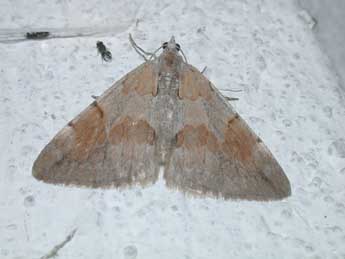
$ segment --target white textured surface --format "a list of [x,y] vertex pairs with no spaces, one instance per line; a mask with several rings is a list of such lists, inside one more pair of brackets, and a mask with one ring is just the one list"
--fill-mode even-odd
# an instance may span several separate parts
[[339,0],[325,1],[323,0],[298,0],[300,6],[306,10],[310,17],[311,17],[317,21],[313,30],[315,33],[317,39],[321,42],[323,51],[328,54],[336,70],[342,84],[343,89],[345,92],[345,50],[344,46],[345,38],[345,25],[344,21],[345,7],[345,0]]
[[[59,251],[59,258],[186,258],[345,258],[345,188],[345,107],[333,72],[329,70],[328,59],[321,52],[307,24],[298,18],[299,9],[290,1],[169,1],[130,1],[130,5],[122,1],[89,1],[58,1],[54,2],[14,0],[0,2],[0,30],[9,28],[21,30],[25,27],[72,28],[106,24],[119,32],[113,37],[105,38],[93,37],[12,43],[0,43],[0,147],[0,258],[39,258],[49,253],[53,247],[62,242],[74,228],[78,228],[74,238]],[[201,69],[207,64],[207,75],[218,88],[241,89],[245,91],[232,95],[241,98],[234,106],[264,141],[282,165],[292,184],[292,196],[284,201],[265,203],[194,198],[166,189],[162,181],[146,189],[136,188],[124,190],[90,190],[49,185],[36,181],[31,175],[31,166],[41,149],[62,127],[92,101],[91,95],[99,95],[117,79],[142,62],[127,41],[128,32],[132,32],[137,42],[147,50],[153,50],[174,34],[192,64]],[[114,58],[113,63],[103,63],[97,54],[95,46],[97,40],[104,40],[111,50]]]

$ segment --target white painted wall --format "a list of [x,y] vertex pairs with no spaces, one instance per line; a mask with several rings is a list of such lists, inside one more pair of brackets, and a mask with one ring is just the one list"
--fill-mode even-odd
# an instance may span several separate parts
[[300,6],[309,12],[311,16],[316,19],[317,23],[313,30],[317,38],[320,42],[323,50],[329,57],[336,71],[340,78],[344,93],[345,91],[345,0],[334,0],[330,1],[320,0],[299,0]]
[[[76,228],[75,236],[58,252],[59,258],[102,259],[116,258],[217,259],[240,258],[345,258],[345,139],[345,105],[338,90],[339,82],[307,23],[300,18],[301,9],[292,0],[210,1],[168,0],[152,1],[76,0],[72,1],[14,0],[1,0],[0,8],[0,102],[0,258],[11,259],[44,258]],[[35,180],[31,174],[32,164],[41,150],[57,132],[93,100],[90,95],[99,95],[115,81],[143,62],[127,42],[129,31],[143,48],[153,51],[173,34],[181,45],[190,63],[201,69],[207,64],[206,76],[220,89],[243,89],[230,95],[241,100],[232,104],[266,144],[284,169],[292,184],[292,196],[283,201],[266,203],[239,201],[226,201],[207,198],[194,198],[166,188],[163,182],[144,188],[135,187],[124,190],[92,190],[49,185]],[[36,41],[6,42],[7,37],[20,37],[29,28],[50,28],[54,33],[77,32],[76,28],[85,27],[92,31],[97,25],[104,29],[102,33],[86,37],[66,38]],[[115,57],[111,63],[102,62],[96,51],[96,40],[103,40]]]

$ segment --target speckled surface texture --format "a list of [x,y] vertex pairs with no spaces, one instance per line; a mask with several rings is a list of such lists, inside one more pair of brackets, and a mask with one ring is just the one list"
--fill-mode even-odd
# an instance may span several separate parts
[[[87,1],[58,1],[54,2],[13,0],[0,3],[0,33],[3,40],[10,29],[19,34],[27,28],[47,28],[72,31],[77,29],[102,27],[103,34],[97,36],[0,43],[0,145],[2,149],[0,156],[0,258],[48,258],[54,248],[60,244],[77,228],[75,235],[57,252],[59,258],[190,258],[345,258],[345,193],[344,189],[345,175],[345,108],[343,96],[327,57],[321,51],[307,23],[298,16],[300,10],[293,1],[203,1],[191,3],[187,1],[131,1],[129,5],[123,1]],[[190,63],[201,69],[207,65],[206,76],[220,89],[242,89],[242,92],[223,92],[241,99],[234,104],[236,109],[268,146],[286,172],[292,186],[292,196],[285,200],[277,202],[228,201],[190,197],[166,188],[161,181],[148,188],[135,187],[123,190],[95,190],[55,186],[36,181],[31,175],[31,167],[39,152],[60,129],[92,101],[91,95],[99,95],[115,81],[142,62],[141,58],[132,50],[128,40],[129,31],[143,48],[153,51],[173,34],[187,56]],[[102,40],[113,53],[112,63],[103,63],[96,49],[96,40]]]

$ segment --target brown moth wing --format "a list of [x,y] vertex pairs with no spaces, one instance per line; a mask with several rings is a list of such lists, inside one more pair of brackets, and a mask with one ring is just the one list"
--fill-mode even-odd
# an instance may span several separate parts
[[174,187],[195,194],[206,194],[217,197],[254,200],[275,200],[290,196],[290,184],[282,169],[267,148],[238,114],[234,112],[231,106],[211,83],[194,67],[184,64],[180,77],[179,96],[183,107],[182,124],[176,135],[176,146],[172,154],[169,166],[166,170],[164,176],[168,186]]
[[137,183],[143,185],[155,182],[158,176],[158,168],[153,158],[156,133],[152,121],[152,113],[154,97],[157,93],[157,85],[158,75],[155,62],[146,62],[125,76],[117,82],[79,115],[64,127],[42,151],[33,166],[33,177],[48,183],[96,187],[103,187],[112,186],[119,187]]

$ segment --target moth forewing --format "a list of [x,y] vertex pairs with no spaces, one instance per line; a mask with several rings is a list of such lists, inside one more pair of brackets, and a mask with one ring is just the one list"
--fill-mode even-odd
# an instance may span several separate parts
[[[143,77],[151,77],[155,65],[151,62],[147,62],[130,72],[111,87],[79,115],[64,127],[42,151],[33,166],[33,175],[38,179],[49,183],[82,186],[98,188],[109,187],[121,187],[136,184],[146,185],[156,181],[158,168],[153,161],[154,149],[154,130],[150,116],[154,107],[153,103],[154,84],[145,86],[144,88],[132,87],[133,82],[137,82]],[[67,147],[64,143],[69,143]]]
[[290,184],[282,169],[267,148],[213,85],[197,69],[187,64],[181,74],[179,94],[183,108],[182,115],[182,126],[177,133],[177,145],[173,152],[169,165],[164,176],[168,185],[189,193],[195,193],[226,198],[257,200],[271,200],[280,199],[290,195]]

